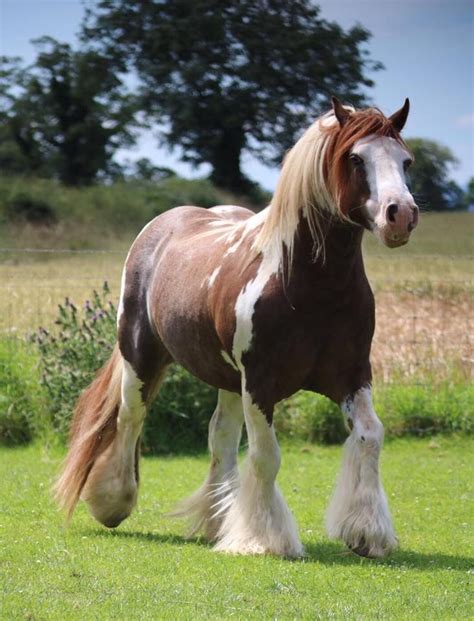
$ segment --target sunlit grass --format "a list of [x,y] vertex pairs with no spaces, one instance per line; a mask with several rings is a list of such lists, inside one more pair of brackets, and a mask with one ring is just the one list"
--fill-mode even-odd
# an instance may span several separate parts
[[83,304],[95,289],[100,289],[104,281],[108,282],[111,289],[111,300],[118,300],[121,275],[127,249],[119,250],[110,253],[70,254],[40,254],[30,253],[26,254],[10,253],[8,260],[0,264],[0,333],[23,335],[26,331],[36,329],[39,325],[48,326],[53,320],[57,313],[58,304],[63,302],[66,295],[77,304]]
[[[79,303],[87,298],[92,289],[100,287],[104,280],[108,280],[113,295],[118,296],[122,266],[133,235],[122,237],[112,242],[104,232],[103,247],[107,252],[87,253],[0,252],[0,332],[20,332],[46,322],[54,316],[58,304],[68,295]],[[412,292],[415,296],[442,297],[447,298],[456,295],[473,294],[473,261],[474,215],[467,213],[448,214],[425,214],[422,218],[419,229],[414,232],[412,241],[405,247],[390,250],[383,247],[373,236],[366,234],[364,240],[367,273],[375,291]],[[49,247],[48,240],[43,238],[37,231],[31,228],[29,233],[23,230],[24,240],[15,239],[15,246],[21,241],[20,247]],[[91,230],[90,234],[98,248],[97,230]],[[3,243],[12,248],[12,240],[4,239]],[[53,247],[57,249],[61,239],[55,239]]]
[[270,619],[274,618],[337,619],[462,619],[470,617],[469,580],[473,565],[470,526],[472,515],[470,465],[473,443],[467,439],[439,438],[430,441],[400,440],[386,443],[382,460],[383,476],[401,546],[399,550],[386,560],[363,560],[346,551],[342,544],[328,541],[324,533],[323,518],[342,454],[339,447],[284,446],[280,485],[297,519],[308,556],[299,562],[267,557],[234,557],[214,553],[205,542],[183,540],[184,524],[163,517],[179,499],[193,491],[206,475],[208,457],[146,458],[142,463],[142,486],[138,510],[114,532],[101,528],[81,505],[70,528],[66,530],[50,498],[49,488],[58,469],[61,454],[36,447],[0,451],[0,570],[1,576],[0,615],[1,619],[184,619],[209,618]]
[[408,244],[397,249],[388,249],[372,235],[364,235],[364,252],[367,271],[370,280],[375,289],[399,290],[408,288],[416,289],[421,293],[459,292],[468,289],[473,292],[474,224],[474,214],[466,212],[422,214],[418,228],[414,231]]

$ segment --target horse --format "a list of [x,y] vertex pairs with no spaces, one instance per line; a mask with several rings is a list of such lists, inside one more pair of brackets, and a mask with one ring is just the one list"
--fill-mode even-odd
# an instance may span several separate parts
[[[95,519],[112,529],[130,515],[136,503],[139,483],[139,439],[147,408],[156,395],[170,363],[178,363],[202,381],[218,388],[218,402],[209,424],[210,471],[202,486],[176,509],[178,515],[189,519],[191,535],[202,533],[218,551],[240,554],[268,554],[299,558],[304,552],[296,522],[275,481],[282,460],[273,424],[274,405],[301,389],[318,392],[340,405],[350,434],[346,440],[342,468],[326,517],[329,537],[342,540],[357,555],[383,558],[398,545],[379,472],[379,458],[383,440],[383,426],[374,410],[371,394],[370,348],[375,325],[374,298],[364,270],[361,243],[364,230],[372,231],[390,249],[405,244],[418,221],[418,208],[406,184],[405,172],[413,159],[400,134],[409,113],[409,99],[389,118],[376,108],[356,109],[332,98],[332,110],[315,120],[286,156],[270,206],[258,213],[230,204],[207,209],[182,205],[160,215],[145,226],[132,245],[124,265],[117,316],[117,343],[109,360],[78,400],[72,423],[68,452],[55,495],[70,519],[79,498],[85,501]],[[239,474],[237,459],[243,423],[249,436],[246,463]]]

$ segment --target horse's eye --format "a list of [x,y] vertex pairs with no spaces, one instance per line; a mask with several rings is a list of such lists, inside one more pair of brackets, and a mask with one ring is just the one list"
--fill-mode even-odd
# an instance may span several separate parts
[[349,157],[350,160],[352,164],[356,167],[362,167],[364,164],[364,162],[362,158],[356,154],[354,153],[352,153]]
[[406,170],[411,166],[412,162],[412,159],[406,159],[403,163],[403,167],[404,171],[408,171]]

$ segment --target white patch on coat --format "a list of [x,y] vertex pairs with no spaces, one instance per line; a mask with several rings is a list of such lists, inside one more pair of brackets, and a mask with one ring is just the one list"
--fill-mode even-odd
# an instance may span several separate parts
[[228,363],[234,370],[239,371],[238,367],[237,366],[229,355],[228,353],[223,350],[222,349],[221,354],[226,363]]
[[218,266],[207,279],[207,285],[209,289],[212,287],[221,269],[221,266]]
[[213,227],[227,227],[230,225],[228,224],[233,224],[233,220],[221,219],[215,219],[217,220],[212,220],[207,223],[208,226]]
[[352,549],[364,549],[364,554],[373,557],[382,557],[391,552],[397,545],[397,539],[394,531],[386,497],[379,476],[379,456],[383,440],[383,427],[373,408],[370,387],[364,387],[343,402],[342,407],[352,431],[346,442],[342,469],[327,514],[326,523],[329,536],[335,539],[341,539]]
[[132,366],[127,360],[123,359],[122,390],[122,403],[119,412],[117,423],[118,434],[123,425],[133,427],[136,432],[140,433],[142,423],[145,416],[145,405],[143,402],[141,390],[143,387],[143,382],[139,379]]
[[124,310],[124,300],[126,280],[126,268],[128,256],[128,254],[126,259],[122,273],[121,282],[120,292],[120,296],[118,305],[117,310],[117,317],[116,321],[117,325],[117,329],[119,326],[120,320]]
[[[288,557],[298,557],[304,552],[300,541],[295,520],[275,482],[280,465],[280,452],[273,426],[269,426],[264,415],[252,401],[251,397],[244,389],[242,399],[249,444],[247,463],[237,492],[232,498],[217,536],[216,550],[236,554],[273,554]],[[245,374],[242,384],[245,388]]]
[[246,283],[240,292],[237,298],[235,307],[236,321],[236,327],[233,340],[232,355],[239,368],[242,369],[242,354],[250,348],[253,336],[253,316],[256,303],[261,296],[266,285],[272,276],[278,273],[280,266],[280,258],[278,250],[270,248],[263,254],[261,263],[254,278]]
[[239,209],[239,207],[232,205],[219,205],[209,209],[208,211],[215,213],[222,216],[231,216],[235,209]]
[[363,159],[368,184],[370,192],[370,197],[366,203],[366,207],[370,217],[374,222],[377,228],[382,228],[385,224],[385,213],[384,208],[391,203],[400,204],[414,204],[412,196],[406,184],[405,174],[403,164],[406,159],[411,159],[410,153],[396,140],[390,137],[379,137],[369,136],[356,142],[351,152],[357,155]]

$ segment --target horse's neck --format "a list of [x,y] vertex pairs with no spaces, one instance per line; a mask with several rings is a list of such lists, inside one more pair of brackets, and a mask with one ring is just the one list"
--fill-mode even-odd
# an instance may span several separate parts
[[324,241],[317,257],[314,257],[315,244],[305,218],[301,219],[295,238],[293,253],[292,273],[297,271],[318,282],[332,281],[336,287],[343,287],[351,282],[356,274],[360,273],[364,274],[361,245],[363,233],[363,228],[354,224],[333,221],[329,217],[321,221],[321,233]]

